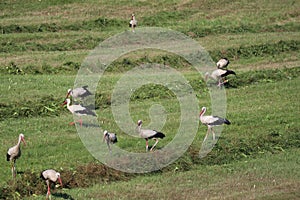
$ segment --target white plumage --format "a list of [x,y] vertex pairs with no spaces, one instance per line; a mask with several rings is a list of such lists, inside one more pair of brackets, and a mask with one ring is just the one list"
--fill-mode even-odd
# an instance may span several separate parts
[[146,151],[148,151],[148,139],[152,139],[155,140],[155,143],[150,150],[151,152],[157,144],[159,140],[160,137],[161,139],[165,137],[165,134],[162,133],[154,130],[149,130],[140,128],[142,127],[142,120],[138,120],[137,126],[137,130],[141,138],[144,138],[146,141]]
[[[81,105],[70,105],[71,101],[70,99],[66,99],[62,105],[67,104],[67,109],[72,113],[77,115],[78,116],[85,116],[89,115],[92,116],[96,116],[96,114],[92,111],[85,107]],[[82,120],[81,119],[79,120],[81,127],[82,125]],[[74,122],[69,123],[72,124],[74,124]]]
[[228,59],[227,58],[224,58],[220,59],[217,63],[217,67],[218,69],[222,69],[227,68],[227,67],[229,64],[230,63]]
[[199,115],[200,120],[202,124],[206,125],[208,128],[207,133],[204,139],[204,141],[205,141],[210,131],[211,132],[213,133],[213,140],[215,140],[215,132],[213,131],[213,127],[215,126],[219,126],[223,124],[227,124],[227,125],[231,124],[229,120],[216,116],[204,116],[204,115],[206,111],[206,107],[203,107]]
[[26,146],[25,137],[24,139],[24,134],[20,133],[22,134],[19,134],[18,143],[14,146],[8,149],[7,154],[7,161],[10,161],[11,163],[11,167],[13,179],[16,175],[16,166],[15,168],[16,159],[18,159],[21,155],[21,147],[20,149],[21,140]]
[[46,200],[51,195],[50,190],[50,185],[51,183],[55,183],[58,180],[62,188],[63,186],[62,181],[60,175],[60,173],[55,171],[56,170],[50,169],[46,170],[41,173],[41,178],[46,181],[47,187],[48,192],[47,190]]
[[92,94],[88,89],[87,90],[88,86],[83,86],[83,87],[72,89],[68,89],[67,95],[66,98],[69,98],[67,97],[72,96],[73,99],[76,100],[79,98],[81,100],[86,97],[92,95]]
[[230,70],[221,69],[218,69],[214,70],[210,75],[207,71],[205,75],[205,79],[207,82],[208,78],[210,78],[218,82],[218,85],[219,87],[226,83],[228,81],[224,78],[227,76],[231,74],[237,75],[236,74],[234,71]]
[[134,30],[137,25],[137,19],[136,21],[135,16],[136,15],[132,14],[131,19],[129,23],[129,27],[133,28],[132,29],[132,32],[136,32]]
[[106,129],[103,133],[103,142],[106,142],[109,150],[110,152],[111,150],[110,144],[113,144],[117,142],[118,141],[117,139],[117,135],[114,133],[109,133]]

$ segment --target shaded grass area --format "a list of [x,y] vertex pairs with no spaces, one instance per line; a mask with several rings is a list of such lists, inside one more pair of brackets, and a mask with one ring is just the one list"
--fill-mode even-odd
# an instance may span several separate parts
[[[95,199],[99,198],[112,199],[150,199],[154,197],[164,199],[218,199],[221,197],[225,199],[298,199],[300,196],[298,189],[300,177],[299,170],[296,169],[299,162],[299,149],[292,149],[285,152],[261,155],[257,159],[245,160],[224,165],[204,166],[202,165],[194,166],[192,170],[181,172],[176,171],[176,170],[161,174],[155,174],[140,176],[127,181],[116,182],[109,184],[98,184],[87,189],[83,189],[63,190],[63,192],[68,194],[71,198],[86,199]],[[43,199],[40,195],[38,199]]]

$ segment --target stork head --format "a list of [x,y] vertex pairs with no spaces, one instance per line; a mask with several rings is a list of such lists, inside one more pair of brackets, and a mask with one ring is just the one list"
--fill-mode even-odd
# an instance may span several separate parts
[[26,144],[24,134],[21,133],[19,136],[19,137],[26,147]]
[[206,107],[202,107],[201,111],[200,112],[199,116],[203,115],[206,111]]
[[103,133],[104,137],[108,132],[106,129]]
[[67,99],[69,97],[72,91],[72,89],[68,89],[66,97]]
[[56,175],[59,182],[61,186],[62,188],[63,186],[62,181],[60,175],[61,174],[57,172]]
[[138,120],[137,124],[139,127],[142,123],[142,120]]

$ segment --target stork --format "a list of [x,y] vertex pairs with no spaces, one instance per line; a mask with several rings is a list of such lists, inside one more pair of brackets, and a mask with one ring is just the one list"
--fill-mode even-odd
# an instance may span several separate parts
[[41,173],[41,178],[46,181],[47,186],[47,190],[46,199],[48,199],[51,194],[50,189],[50,185],[51,183],[55,183],[58,180],[62,188],[63,186],[62,181],[60,175],[60,173],[55,171],[56,170],[50,169],[46,170]]
[[103,142],[106,142],[109,150],[111,153],[111,149],[110,144],[113,144],[117,142],[117,135],[114,133],[109,133],[106,129],[103,133]]
[[7,161],[9,161],[11,162],[11,166],[12,176],[14,179],[16,175],[16,168],[15,163],[16,165],[16,161],[21,155],[21,150],[20,146],[21,142],[22,141],[26,147],[26,143],[24,137],[24,136],[22,133],[20,134],[19,135],[18,143],[14,146],[8,149],[7,154]]
[[[86,115],[92,116],[96,116],[96,114],[92,111],[85,107],[81,105],[70,105],[71,101],[70,99],[66,99],[62,105],[68,104],[67,105],[67,109],[72,113],[77,115],[78,116],[88,116]],[[81,127],[82,125],[82,119],[81,119],[77,122],[80,122]],[[70,126],[71,125],[75,124],[75,122],[70,122]]]
[[225,79],[225,77],[231,74],[237,75],[236,74],[235,72],[231,70],[217,69],[215,70],[210,74],[207,72],[205,74],[205,79],[207,82],[208,78],[210,78],[218,82],[218,87],[220,87],[225,84],[225,83],[229,81]]
[[72,98],[76,100],[76,99],[80,98],[80,100],[81,100],[86,97],[92,95],[92,94],[88,89],[87,90],[88,86],[83,86],[83,87],[72,89],[68,89],[67,95],[66,98],[69,98],[67,97],[72,96]]
[[230,125],[231,123],[230,121],[224,118],[223,118],[216,116],[204,116],[204,115],[206,111],[206,107],[202,107],[202,109],[199,115],[200,120],[202,124],[206,125],[208,128],[206,135],[204,139],[204,141],[206,140],[209,133],[210,132],[212,132],[213,136],[213,140],[215,140],[215,132],[213,131],[213,127],[215,126],[219,126],[223,124],[225,124]]
[[219,69],[223,69],[227,68],[227,67],[229,64],[230,63],[228,59],[226,58],[221,58],[217,63],[217,68]]
[[133,33],[134,31],[135,33],[135,28],[137,25],[137,19],[136,21],[135,16],[136,15],[132,14],[131,19],[129,23],[129,27],[131,27]]
[[165,134],[161,133],[163,132],[154,131],[156,130],[151,130],[141,129],[142,125],[142,120],[138,120],[137,126],[137,130],[141,138],[144,138],[146,141],[146,151],[148,151],[148,139],[152,139],[155,140],[155,144],[151,147],[150,151],[152,151],[159,141],[159,138],[161,138],[161,139],[165,137]]

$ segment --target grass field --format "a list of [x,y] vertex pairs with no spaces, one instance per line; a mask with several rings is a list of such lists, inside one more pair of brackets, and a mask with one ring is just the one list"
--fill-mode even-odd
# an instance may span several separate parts
[[[64,188],[53,189],[52,199],[257,199],[299,199],[300,176],[299,172],[300,124],[298,117],[300,111],[298,90],[300,90],[300,14],[298,1],[288,0],[284,2],[277,0],[252,1],[202,0],[198,1],[190,0],[166,0],[157,2],[143,1],[43,1],[22,0],[24,1],[0,1],[0,28],[1,32],[0,63],[0,124],[1,150],[3,157],[0,161],[0,199],[45,199],[46,185],[38,176],[43,169],[53,168],[61,172]],[[133,11],[138,21],[136,32],[147,27],[163,27],[184,33],[196,41],[209,52],[214,62],[223,57],[229,58],[230,62],[229,68],[235,71],[237,76],[229,76],[229,84],[226,88],[226,117],[233,123],[223,129],[222,134],[211,152],[204,158],[199,159],[199,153],[207,128],[199,123],[198,131],[187,151],[175,162],[157,171],[144,174],[131,174],[115,170],[104,165],[92,156],[81,141],[75,127],[68,124],[74,119],[66,108],[60,106],[64,100],[67,90],[73,87],[77,72],[84,60],[99,43],[117,34],[130,30],[128,24]],[[118,125],[112,110],[112,91],[124,74],[140,64],[149,63],[161,63],[171,66],[187,79],[197,98],[199,109],[205,105],[208,109],[208,114],[212,112],[211,101],[209,91],[202,77],[189,63],[175,55],[156,50],[148,50],[131,53],[115,60],[104,74],[98,84],[95,99],[95,104],[99,125],[105,129],[117,132],[119,141],[114,145],[125,150],[138,153],[145,153],[145,140],[127,135]],[[177,97],[168,88],[150,83],[135,91],[130,99],[129,107],[132,120],[143,119],[145,126],[156,120],[149,114],[156,109],[164,114],[165,123],[161,130],[168,136],[157,144],[157,152],[172,141],[180,124],[179,118],[181,113]],[[22,147],[22,156],[17,161],[17,179],[12,181],[10,165],[5,159],[6,150],[15,144],[20,133],[24,133],[27,145]],[[99,145],[103,143],[100,136]]]

